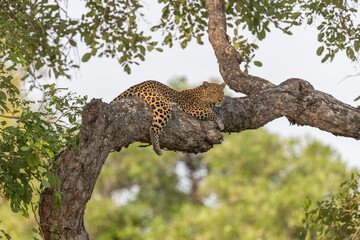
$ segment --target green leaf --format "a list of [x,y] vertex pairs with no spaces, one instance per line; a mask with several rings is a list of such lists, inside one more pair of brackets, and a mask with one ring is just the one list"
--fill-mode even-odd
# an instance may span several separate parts
[[12,53],[9,55],[10,60],[15,63],[20,63],[19,59],[18,61],[18,56],[16,54]]
[[0,99],[2,99],[6,100],[6,94],[2,91],[0,91]]
[[77,44],[74,40],[70,39],[69,42],[71,46],[77,46]]
[[353,61],[357,60],[356,59],[353,49],[351,47],[347,47],[346,52],[346,53],[348,57],[349,58]]
[[54,204],[55,209],[59,211],[61,208],[61,197],[60,193],[56,191],[55,193],[54,191],[54,198],[53,196]]
[[41,181],[43,186],[46,188],[50,188],[51,186],[51,185],[46,179],[42,179],[42,181]]
[[316,52],[316,53],[319,57],[323,52],[324,50],[324,46],[322,46],[318,48]]
[[309,208],[310,207],[312,203],[311,204],[311,199],[307,196],[304,201],[304,204],[306,208]]
[[204,43],[201,39],[201,35],[200,34],[196,36],[198,37],[195,39],[197,39],[197,43],[200,45],[203,45]]
[[354,44],[354,48],[356,52],[359,52],[360,46],[360,41],[358,40],[359,41],[355,41]]
[[36,165],[36,162],[35,155],[32,153],[31,152],[28,156],[28,157],[27,161],[29,166],[32,167]]
[[325,55],[325,56],[321,61],[321,63],[323,63],[327,61],[330,56],[330,54],[329,54]]
[[129,74],[131,73],[131,70],[128,64],[127,63],[124,67],[124,71]]
[[57,187],[58,182],[58,178],[53,172],[49,171],[46,173],[46,176],[50,184],[55,187],[56,185]]
[[20,149],[21,151],[25,151],[29,150],[30,147],[26,146],[22,146]]
[[49,150],[51,149],[46,149],[46,151],[48,155],[51,159],[54,158],[54,154],[53,151]]
[[180,44],[183,49],[186,48],[187,44],[187,40],[185,40],[180,43]]
[[239,42],[234,42],[234,44],[233,44],[235,49],[238,50],[239,50],[240,46]]
[[301,16],[301,13],[300,12],[296,12],[292,14],[291,13],[291,18],[294,19],[296,19]]
[[85,54],[84,54],[82,58],[82,62],[86,62],[89,61],[90,57],[91,57],[91,53],[87,53]]
[[258,67],[261,67],[263,65],[262,62],[258,61],[254,61],[254,65]]
[[259,32],[258,33],[257,37],[258,37],[259,40],[263,40],[266,36],[266,33],[264,29]]

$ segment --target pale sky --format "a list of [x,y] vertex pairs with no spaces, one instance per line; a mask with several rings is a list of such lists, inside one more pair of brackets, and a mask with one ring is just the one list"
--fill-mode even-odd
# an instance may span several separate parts
[[[125,74],[116,59],[96,59],[92,58],[89,62],[81,64],[80,73],[75,75],[72,81],[57,81],[61,86],[65,86],[81,95],[88,95],[89,99],[96,98],[102,98],[104,102],[108,102],[132,85],[151,79],[165,83],[176,77],[186,76],[190,84],[201,84],[201,82],[215,77],[221,79],[218,69],[217,61],[211,46],[205,36],[203,45],[191,44],[184,50],[176,45],[171,49],[165,48],[163,53],[154,51],[146,55],[146,60],[138,66],[133,65],[131,75]],[[264,78],[276,84],[280,83],[289,78],[296,77],[309,81],[316,89],[332,95],[341,101],[354,106],[360,105],[360,101],[356,103],[353,100],[360,95],[360,76],[354,77],[343,80],[346,76],[355,74],[360,71],[343,53],[336,56],[334,62],[321,64],[321,58],[316,55],[316,49],[320,46],[317,41],[316,28],[308,26],[301,26],[294,31],[294,35],[290,36],[285,35],[278,31],[274,31],[267,35],[266,39],[261,42],[257,42],[260,48],[256,51],[257,59],[263,62],[263,67],[252,67],[248,73]],[[289,126],[289,122],[284,118],[273,121],[265,126],[270,132],[279,134],[284,137],[291,136],[309,136],[329,145],[338,150],[344,160],[351,166],[360,167],[360,143],[352,138],[338,137],[326,132],[310,127]],[[153,9],[148,6],[148,21],[160,18],[158,9]],[[79,53],[85,53],[81,48]],[[142,28],[149,28],[146,24]],[[76,7],[72,10],[77,11]]]

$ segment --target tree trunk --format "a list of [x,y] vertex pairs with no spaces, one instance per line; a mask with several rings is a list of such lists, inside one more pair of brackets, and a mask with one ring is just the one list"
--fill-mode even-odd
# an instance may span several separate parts
[[[343,103],[328,94],[315,90],[310,83],[300,79],[290,79],[277,86],[264,79],[248,75],[242,72],[239,67],[242,58],[230,44],[226,36],[226,26],[224,10],[221,0],[205,0],[206,6],[209,16],[209,39],[213,47],[219,63],[220,72],[225,82],[234,90],[249,95],[242,98],[235,98],[225,97],[223,105],[213,109],[223,122],[225,127],[224,132],[238,132],[248,129],[256,129],[277,118],[285,116],[293,123],[312,126],[337,135],[360,139],[360,110]],[[61,209],[58,211],[54,209],[51,189],[46,189],[42,195],[39,211],[41,228],[47,240],[54,236],[62,236],[66,239],[90,239],[84,227],[84,213],[86,205],[91,196],[95,183],[103,165],[110,151],[114,148],[118,151],[136,141],[150,143],[149,132],[152,116],[151,109],[141,99],[130,97],[119,101],[111,105],[104,103],[100,100],[94,99],[83,108],[83,123],[79,134],[80,142],[77,150],[72,146],[68,146],[61,156],[61,163],[58,167],[57,172],[61,185]],[[214,122],[198,120],[174,107],[172,115],[166,127],[160,135],[160,147],[172,150],[193,153],[206,152],[216,144],[222,143],[222,136]]]

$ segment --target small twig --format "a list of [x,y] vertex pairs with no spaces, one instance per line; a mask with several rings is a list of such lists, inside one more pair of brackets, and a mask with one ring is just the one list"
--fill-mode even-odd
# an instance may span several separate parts
[[[34,215],[34,218],[39,228],[41,235],[42,238],[44,238],[44,236],[45,236],[40,223],[37,217],[37,215],[34,209],[33,203],[34,202],[30,201],[31,205],[31,208]],[[33,185],[32,182],[31,185]],[[34,186],[33,187],[34,189]]]
[[14,119],[20,119],[20,117],[18,116],[12,116],[0,115],[0,117]]
[[22,157],[13,155],[0,154],[0,157],[11,158],[19,159]]
[[93,38],[95,39],[96,32],[99,26],[100,28],[102,23],[105,18],[106,12],[109,0],[107,0],[105,4],[105,6],[101,17],[99,21],[96,25],[93,30]]
[[343,82],[343,81],[349,78],[354,77],[360,76],[360,73],[355,74],[349,75],[345,77],[341,80],[337,83],[339,84]]
[[31,201],[31,209],[34,215],[35,221],[38,226],[39,226],[41,237],[44,237],[45,236],[40,224],[40,223],[36,215],[35,208],[34,210],[34,205]]
[[59,127],[62,127],[62,125],[56,122],[60,120],[59,119],[55,120],[57,121],[43,120],[46,122],[50,124],[53,124]]
[[100,20],[99,26],[102,24],[105,18],[106,13],[108,5],[109,0],[107,0],[105,4],[105,7],[103,12],[102,17]]
[[360,230],[360,226],[359,226],[356,231],[352,238],[352,240],[358,239],[357,238],[358,233]]
[[69,18],[68,13],[68,11],[61,6],[58,0],[55,0],[56,3],[59,8],[59,12],[58,10],[59,14],[59,18],[62,19],[60,18],[61,14],[60,10],[62,10],[66,17],[67,18]]
[[[62,126],[62,125],[57,123],[57,121],[61,120],[60,119],[59,117],[56,121],[44,120],[42,121],[49,123],[49,124],[53,124],[57,126]],[[18,116],[12,116],[0,115],[0,117],[12,119],[20,119],[20,117]]]

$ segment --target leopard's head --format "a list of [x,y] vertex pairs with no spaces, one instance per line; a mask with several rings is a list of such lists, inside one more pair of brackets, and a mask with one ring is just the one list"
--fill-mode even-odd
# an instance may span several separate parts
[[202,86],[204,90],[204,99],[211,107],[214,106],[220,106],[223,100],[224,93],[224,89],[226,85],[226,83],[219,84],[213,83],[209,83],[205,81],[204,81],[202,85]]

